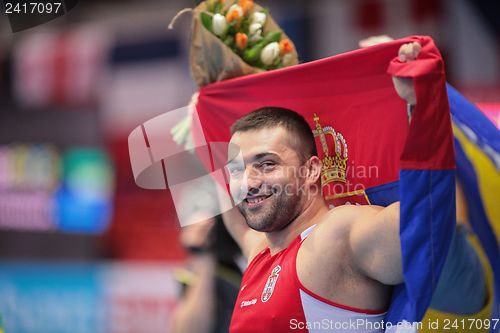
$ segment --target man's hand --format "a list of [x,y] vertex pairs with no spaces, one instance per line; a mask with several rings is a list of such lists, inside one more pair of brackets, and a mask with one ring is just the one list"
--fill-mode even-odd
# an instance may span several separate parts
[[[416,97],[412,79],[410,78],[399,77],[393,76],[393,83],[396,91],[401,98],[405,100],[408,104],[412,105],[416,105]],[[412,61],[417,58],[421,50],[421,45],[417,42],[413,42],[402,45],[399,50],[399,60],[402,62]]]
[[[393,83],[396,90],[399,96],[407,102],[407,104],[414,105],[416,104],[416,97],[414,89],[412,80],[411,78],[397,77],[393,77]],[[417,42],[413,42],[402,45],[399,50],[399,60],[402,62],[412,61],[416,59],[421,50],[421,45]],[[394,40],[392,37],[385,35],[381,35],[379,36],[372,36],[362,40],[358,42],[360,48],[365,48],[371,46],[376,45]]]

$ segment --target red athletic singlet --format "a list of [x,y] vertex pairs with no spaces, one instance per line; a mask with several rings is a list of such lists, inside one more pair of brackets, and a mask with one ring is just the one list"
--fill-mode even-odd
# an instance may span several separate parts
[[311,227],[296,238],[287,248],[271,257],[269,247],[257,255],[249,265],[244,274],[239,294],[236,302],[230,327],[230,333],[258,333],[317,332],[383,332],[382,323],[385,313],[356,309],[334,303],[315,294],[304,287],[298,279],[296,267],[296,259],[298,251],[302,242],[313,227]]

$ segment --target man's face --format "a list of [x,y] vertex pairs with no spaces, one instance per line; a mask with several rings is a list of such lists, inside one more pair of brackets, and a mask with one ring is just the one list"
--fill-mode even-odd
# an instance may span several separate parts
[[302,162],[291,144],[290,134],[283,127],[275,127],[234,133],[231,139],[231,145],[240,148],[240,159],[236,158],[231,161],[228,166],[230,177],[230,186],[231,194],[249,227],[258,231],[269,232],[283,229],[299,215],[302,209],[305,196],[303,191],[304,178],[300,169]]

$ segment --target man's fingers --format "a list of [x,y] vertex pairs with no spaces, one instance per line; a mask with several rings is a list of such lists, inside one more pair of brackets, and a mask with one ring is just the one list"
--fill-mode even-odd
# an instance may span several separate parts
[[413,44],[413,59],[416,59],[418,56],[422,48],[420,44],[421,43],[415,42],[411,43]]
[[[393,77],[393,83],[397,93],[403,99],[410,105],[416,105],[416,97],[413,85],[413,80],[410,78],[397,77]],[[399,59],[402,62],[412,61],[416,59],[420,52],[422,48],[419,42],[412,42],[401,45],[398,53]]]
[[399,59],[402,63],[403,62],[414,60],[416,59],[421,50],[421,45],[417,42],[413,42],[411,43],[404,44],[400,47],[399,52]]
[[408,60],[408,56],[412,49],[410,44],[404,44],[400,47],[399,52],[399,59],[401,62],[405,62]]
[[418,42],[414,42],[412,43],[413,45],[414,50],[417,50],[417,52],[420,52],[421,48],[422,48],[420,43]]

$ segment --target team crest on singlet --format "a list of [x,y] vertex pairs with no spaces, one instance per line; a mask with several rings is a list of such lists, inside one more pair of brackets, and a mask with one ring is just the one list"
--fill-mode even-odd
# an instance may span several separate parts
[[261,297],[261,301],[263,302],[267,302],[270,298],[272,295],[277,281],[279,276],[279,272],[281,271],[281,268],[278,264],[272,271],[267,281],[262,294]]

